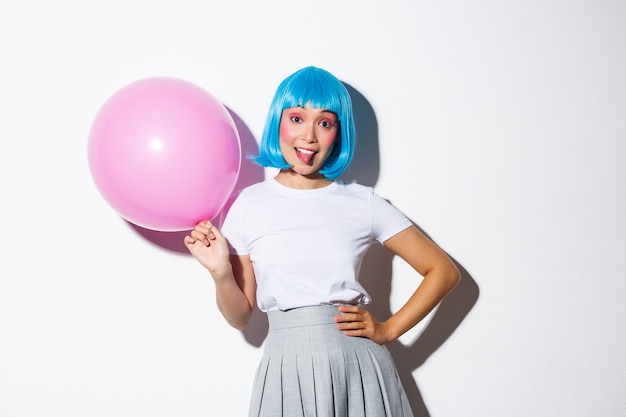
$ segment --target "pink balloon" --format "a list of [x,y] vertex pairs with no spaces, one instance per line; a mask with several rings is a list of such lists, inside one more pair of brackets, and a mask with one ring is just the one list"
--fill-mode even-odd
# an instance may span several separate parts
[[123,87],[107,100],[97,114],[90,130],[88,145],[88,159],[92,177],[99,191],[107,202],[125,219],[144,228],[160,231],[179,231],[192,229],[199,221],[215,218],[231,195],[239,174],[241,159],[241,149],[238,132],[231,116],[225,107],[210,94],[194,84],[175,78],[159,77],[140,80]]

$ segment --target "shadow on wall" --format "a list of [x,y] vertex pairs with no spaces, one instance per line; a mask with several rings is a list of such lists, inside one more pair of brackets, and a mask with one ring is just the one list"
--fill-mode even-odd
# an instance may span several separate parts
[[[399,375],[405,389],[415,417],[426,417],[430,416],[414,378],[412,372],[418,368],[446,341],[467,315],[478,299],[479,289],[475,282],[466,270],[457,262],[453,259],[461,274],[461,279],[457,286],[445,297],[432,316],[429,322],[417,339],[410,345],[404,345],[398,341],[391,343],[387,346],[397,366]],[[392,269],[393,253],[378,243],[371,247],[367,252],[361,268],[360,281],[372,296],[373,302],[368,307],[369,311],[378,319],[382,321],[393,315],[390,304]]]
[[[457,261],[453,260],[461,274],[461,280],[440,304],[427,325],[417,339],[410,345],[406,346],[398,341],[392,343],[387,346],[394,360],[411,405],[415,417],[430,417],[412,373],[418,368],[446,341],[467,315],[477,301],[479,293],[478,286],[466,270]],[[367,99],[352,87],[346,84],[353,101],[353,107],[359,143],[355,158],[350,170],[341,178],[347,181],[353,181],[374,187],[378,179],[380,168],[378,138],[378,127],[375,114]],[[375,300],[367,307],[380,321],[385,320],[392,315],[390,301],[391,295],[392,265],[394,254],[382,245],[376,244],[369,249],[364,258],[360,271],[359,280]]]
[[357,145],[354,158],[351,164],[341,177],[342,180],[348,182],[356,182],[363,185],[374,187],[378,180],[380,168],[380,163],[378,141],[378,129],[377,120],[373,110],[369,103],[358,91],[345,82],[344,84],[352,99],[357,139]]
[[[443,300],[418,338],[410,345],[406,346],[397,341],[388,345],[389,351],[393,357],[414,413],[415,417],[430,417],[412,373],[419,367],[447,340],[467,315],[477,301],[479,294],[478,286],[469,274],[459,263],[455,262],[461,273],[461,280],[455,289]],[[341,179],[348,182],[355,182],[374,187],[377,182],[380,170],[378,139],[378,128],[375,114],[369,102],[355,89],[349,85],[345,84],[352,98],[357,133],[359,140],[354,160],[350,168],[344,174]],[[392,313],[390,303],[393,254],[379,243],[369,249],[364,258],[359,279],[367,290],[373,296],[374,302],[367,308],[380,320],[386,320]],[[242,148],[242,164],[235,190],[239,190],[264,179],[264,169],[247,159],[247,155],[258,153],[258,146],[254,137],[245,124],[233,111],[229,109],[238,129]],[[135,231],[153,244],[166,250],[190,256],[183,243],[183,239],[187,232],[158,232],[145,229],[128,222]],[[250,323],[242,333],[248,343],[257,347],[261,346],[267,335],[268,325],[267,316],[256,308],[253,314]]]

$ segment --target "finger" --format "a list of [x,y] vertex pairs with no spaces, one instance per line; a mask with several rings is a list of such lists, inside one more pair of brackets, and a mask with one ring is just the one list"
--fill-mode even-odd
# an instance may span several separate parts
[[218,229],[209,221],[203,221],[205,222],[198,223],[196,226],[195,230],[201,233],[206,236],[209,240],[215,240],[217,235],[213,232]]
[[365,323],[357,321],[353,322],[339,323],[337,327],[341,330],[355,330],[364,329],[366,328]]
[[211,234],[214,227],[212,224],[208,223],[200,223],[196,225],[192,232],[193,235],[193,232],[199,233],[203,235],[208,237]]
[[355,330],[349,330],[343,331],[343,333],[345,336],[354,337],[361,337],[370,338],[368,334],[365,330],[359,329]]
[[221,239],[225,238],[224,237],[218,227],[211,225],[210,232],[211,235],[213,240],[217,239],[217,238]]
[[190,237],[196,241],[200,241],[206,243],[204,244],[208,244],[208,242],[207,235],[204,233],[198,230],[193,230],[190,235],[192,236]]
[[203,234],[208,234],[210,231],[213,225],[204,223],[200,223],[196,225],[197,226],[193,229]]
[[360,313],[362,309],[360,307],[352,305],[340,305],[338,308],[339,311],[343,313]]
[[335,317],[335,321],[338,323],[348,323],[358,321],[362,321],[359,315],[355,314],[348,313],[344,313]]
[[205,223],[205,228],[206,228],[204,232],[205,235],[208,239],[213,240],[215,239],[215,235],[213,232],[213,225],[208,221],[206,222]]

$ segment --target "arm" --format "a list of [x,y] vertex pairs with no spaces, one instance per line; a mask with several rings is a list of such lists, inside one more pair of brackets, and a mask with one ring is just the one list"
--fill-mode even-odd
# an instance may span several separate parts
[[204,222],[199,224],[184,240],[186,246],[190,252],[210,273],[214,281],[216,290],[216,302],[220,311],[230,325],[240,330],[244,329],[249,322],[255,303],[256,283],[251,261],[248,255],[229,255],[227,243],[225,238],[218,229],[209,222]]
[[419,274],[423,276],[423,280],[405,304],[385,322],[379,322],[366,310],[357,306],[339,306],[339,311],[345,314],[337,316],[338,328],[350,336],[365,336],[381,344],[389,343],[397,339],[427,316],[454,287],[460,279],[459,271],[454,264],[443,251],[415,227],[409,227],[384,242],[384,246],[403,259]]

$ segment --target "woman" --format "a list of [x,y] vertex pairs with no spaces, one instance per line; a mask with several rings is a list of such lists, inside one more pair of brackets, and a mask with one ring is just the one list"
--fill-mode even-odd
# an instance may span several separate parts
[[[275,177],[246,188],[236,198],[219,229],[209,221],[200,223],[184,240],[191,253],[210,273],[215,283],[217,304],[228,323],[239,330],[246,327],[256,303],[268,316],[270,327],[262,360],[257,373],[250,409],[250,416],[371,416],[412,416],[407,398],[385,344],[394,341],[424,318],[459,281],[459,272],[446,254],[427,238],[399,211],[380,197],[369,187],[337,180],[352,161],[356,139],[350,96],[341,82],[327,71],[313,67],[306,67],[289,76],[279,85],[271,105],[256,161],[263,166],[280,169]],[[365,309],[371,297],[357,280],[360,263],[367,248],[376,240],[406,261],[423,279],[405,305],[385,321],[380,322]]]

